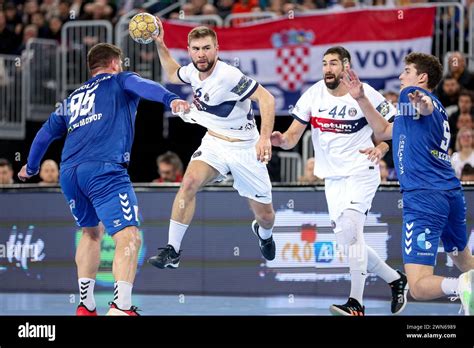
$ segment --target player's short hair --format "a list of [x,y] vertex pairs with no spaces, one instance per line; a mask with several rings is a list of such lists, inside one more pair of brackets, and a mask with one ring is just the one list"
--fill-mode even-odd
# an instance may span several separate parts
[[462,167],[461,177],[465,175],[474,175],[474,167],[472,166],[468,163],[469,164],[465,164],[463,168]]
[[169,151],[167,151],[167,152],[157,157],[157,165],[161,164],[159,163],[164,163],[172,165],[178,172],[182,173],[183,167],[183,166],[182,162],[177,154],[173,152]]
[[443,68],[438,58],[432,55],[423,53],[416,52],[412,52],[405,57],[405,64],[412,64],[414,65],[418,75],[424,73],[426,73],[428,77],[428,81],[427,84],[429,89],[433,90],[438,85],[442,78],[443,72]]
[[11,170],[13,170],[12,164],[8,160],[4,158],[0,158],[0,167],[6,166]]
[[347,59],[349,64],[351,63],[351,56],[348,50],[341,46],[335,46],[330,48],[322,55],[325,56],[329,54],[334,54],[338,55],[338,56],[342,63],[343,61],[344,63],[344,59]]
[[217,45],[217,36],[216,32],[212,29],[205,26],[198,26],[191,30],[188,35],[188,45],[190,45],[191,41],[197,39],[208,37],[211,37],[215,45]]
[[106,43],[100,43],[93,46],[89,51],[87,55],[88,68],[91,73],[95,70],[99,68],[103,68],[108,66],[113,59],[121,59],[122,55],[122,52],[120,48],[114,45]]

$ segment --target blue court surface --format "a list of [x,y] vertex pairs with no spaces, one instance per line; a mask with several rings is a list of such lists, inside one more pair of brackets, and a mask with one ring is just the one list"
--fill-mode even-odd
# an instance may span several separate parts
[[[328,308],[331,304],[341,304],[345,302],[345,298],[289,296],[248,297],[180,295],[148,295],[134,294],[134,305],[139,307],[141,315],[220,315],[224,316],[231,315],[241,316],[250,315],[315,315],[319,316],[330,315]],[[58,293],[54,294],[28,293],[0,293],[0,315],[74,315],[78,296],[74,294]],[[402,315],[459,315],[460,300],[453,302],[409,302]],[[364,304],[366,308],[366,315],[391,315],[389,300],[373,299],[366,299]],[[105,314],[108,310],[108,301],[111,301],[112,294],[107,292],[97,292],[96,299],[99,315]]]

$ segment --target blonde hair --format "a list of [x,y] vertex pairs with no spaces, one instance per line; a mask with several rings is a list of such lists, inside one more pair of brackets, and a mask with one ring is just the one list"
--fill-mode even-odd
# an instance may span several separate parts
[[455,148],[456,152],[460,152],[462,150],[461,147],[460,141],[462,134],[466,133],[470,133],[472,138],[471,143],[471,148],[473,148],[474,136],[474,130],[470,129],[471,128],[463,127],[465,128],[461,128],[458,132],[456,138]]
[[198,26],[191,30],[188,35],[188,45],[190,45],[191,41],[197,39],[208,37],[211,37],[215,45],[217,45],[217,36],[216,32],[212,29],[205,26]]

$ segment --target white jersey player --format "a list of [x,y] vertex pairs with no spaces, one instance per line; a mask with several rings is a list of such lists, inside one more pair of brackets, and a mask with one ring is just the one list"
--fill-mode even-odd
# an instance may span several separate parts
[[[193,90],[194,98],[192,111],[187,114],[179,114],[186,121],[200,124],[208,129],[199,148],[193,154],[174,202],[170,221],[168,245],[155,256],[149,259],[150,263],[159,268],[175,268],[179,266],[181,242],[194,214],[195,208],[195,196],[199,189],[209,182],[219,180],[231,173],[234,180],[234,187],[240,195],[248,198],[255,217],[251,229],[257,237],[262,255],[268,260],[273,260],[275,256],[275,245],[272,234],[275,215],[272,204],[271,184],[266,164],[271,159],[271,143],[270,139],[274,122],[274,98],[269,92],[255,81],[241,73],[238,69],[219,60],[218,55],[217,35],[213,30],[206,27],[195,27],[188,35],[188,51],[192,61],[189,65],[181,67],[171,56],[163,40],[164,30],[159,18],[160,34],[155,38],[161,63],[171,82],[190,84]],[[257,130],[250,100],[258,102],[262,118],[261,135]]]
[[[373,133],[356,101],[348,93],[347,89],[340,81],[343,71],[350,66],[350,54],[345,48],[338,46],[327,50],[323,58],[323,71],[324,79],[313,85],[301,96],[292,112],[295,120],[284,134],[275,131],[272,135],[272,144],[289,150],[297,144],[307,125],[311,124],[316,166],[314,172],[316,176],[325,179],[325,190],[329,213],[338,246],[348,258],[351,277],[351,291],[349,299],[345,305],[332,305],[329,310],[336,315],[364,315],[363,294],[367,271],[375,273],[389,283],[392,289],[391,313],[400,313],[406,305],[407,281],[404,274],[391,268],[377,255],[373,249],[365,244],[363,230],[367,212],[370,210],[373,198],[380,182],[380,175],[378,163],[388,150],[388,144],[381,142],[375,148],[372,138]],[[385,118],[390,118],[396,114],[395,108],[380,94],[368,85],[364,83],[364,90],[373,105]]]

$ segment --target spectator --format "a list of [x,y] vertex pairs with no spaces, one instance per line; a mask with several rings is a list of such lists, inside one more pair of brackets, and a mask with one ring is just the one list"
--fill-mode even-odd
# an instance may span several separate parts
[[470,128],[463,128],[457,133],[456,144],[456,152],[451,156],[452,165],[458,178],[461,178],[462,170],[465,165],[469,164],[474,167],[474,130]]
[[14,184],[13,175],[14,175],[12,166],[10,162],[6,159],[2,158],[0,158],[0,185],[3,185]]
[[40,175],[41,180],[38,184],[44,186],[49,185],[55,185],[59,183],[59,169],[57,163],[53,160],[45,160],[42,164],[40,170],[39,177]]
[[38,37],[38,29],[36,25],[32,24],[26,26],[23,35],[23,39],[21,44],[17,49],[16,55],[21,55],[21,53],[26,47],[26,45],[29,39],[36,38]]
[[463,169],[462,172],[461,177],[461,181],[474,181],[474,167],[469,164],[466,164]]
[[61,40],[61,34],[62,22],[60,18],[56,16],[55,16],[50,19],[49,24],[49,34],[48,34],[50,39],[55,39],[59,44]]
[[57,15],[58,0],[43,0],[40,6],[40,10],[44,15],[45,13],[45,18],[48,22],[53,16]]
[[473,102],[474,100],[472,92],[466,90],[462,90],[459,96],[458,103],[458,110],[448,117],[450,118],[448,119],[452,136],[451,144],[450,148],[454,149],[457,131],[458,130],[457,125],[458,120],[460,116],[465,114],[469,115],[473,115]]
[[159,178],[152,181],[155,183],[178,183],[182,181],[183,169],[183,165],[179,157],[173,152],[169,151],[157,157],[157,163]]
[[451,75],[446,75],[440,83],[436,92],[439,100],[449,114],[452,114],[453,112],[449,106],[453,106],[457,107],[458,99],[460,91],[460,86],[457,80]]
[[399,95],[397,92],[390,90],[389,90],[384,93],[383,94],[384,98],[388,101],[394,106],[397,107],[398,99]]
[[456,136],[458,131],[462,128],[474,128],[474,124],[473,115],[471,114],[464,114],[460,115],[456,124]]
[[64,23],[70,20],[70,6],[68,1],[65,1],[63,0],[59,2],[57,9],[57,14],[63,23]]
[[453,52],[448,59],[448,68],[449,72],[458,82],[461,88],[465,88],[470,90],[474,90],[474,74],[469,72],[466,68],[466,59],[463,53],[459,52]]
[[11,54],[15,53],[18,45],[18,37],[12,31],[7,28],[6,23],[6,18],[4,12],[0,11],[0,54]]
[[23,29],[23,25],[21,17],[14,3],[7,3],[5,7],[5,12],[7,27],[10,31],[14,32],[18,37],[19,34],[20,36]]
[[303,176],[299,177],[298,182],[298,183],[303,184],[314,184],[323,183],[324,181],[318,177],[314,175],[314,171],[315,161],[314,157],[310,157],[306,162],[305,168]]
[[39,12],[39,8],[38,4],[36,0],[27,0],[24,5],[24,7],[22,21],[25,25],[33,23],[32,22],[32,17],[34,13]]
[[38,37],[41,38],[48,38],[49,34],[49,29],[46,23],[44,15],[40,12],[35,12],[37,13],[32,14],[31,20],[32,24],[36,25],[38,29]]
[[387,164],[384,160],[380,160],[379,164],[380,172],[381,183],[385,183],[389,181],[389,172]]
[[232,0],[219,0],[216,4],[219,16],[224,19],[227,16],[231,14],[234,1]]

